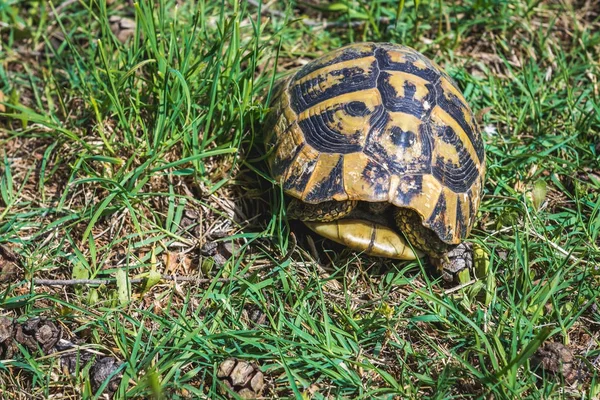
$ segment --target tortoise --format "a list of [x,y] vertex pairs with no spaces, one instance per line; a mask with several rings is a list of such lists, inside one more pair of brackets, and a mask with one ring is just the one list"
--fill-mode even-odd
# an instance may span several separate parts
[[472,229],[480,202],[485,174],[485,155],[482,137],[470,108],[454,80],[437,64],[412,48],[398,44],[364,42],[345,46],[312,61],[277,82],[264,126],[269,168],[273,178],[291,199],[286,212],[289,218],[298,219],[319,235],[371,256],[410,260],[427,255],[439,269],[449,264],[448,253],[462,243]]

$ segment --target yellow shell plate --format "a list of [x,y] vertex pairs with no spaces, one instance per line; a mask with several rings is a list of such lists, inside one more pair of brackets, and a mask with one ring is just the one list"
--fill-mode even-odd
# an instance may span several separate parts
[[391,229],[381,225],[360,220],[348,219],[341,220],[326,222],[304,222],[309,228],[320,235],[357,251],[363,252],[368,255],[405,260],[413,260],[424,255],[418,250],[414,251],[399,234]]

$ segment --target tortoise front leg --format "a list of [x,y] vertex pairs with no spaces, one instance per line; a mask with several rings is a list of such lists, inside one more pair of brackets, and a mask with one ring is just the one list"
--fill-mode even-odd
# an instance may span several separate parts
[[[423,226],[421,217],[413,210],[405,208],[398,208],[395,213],[396,224],[413,246],[428,255],[433,265],[446,281],[459,281],[468,280],[468,275],[469,269],[472,269],[472,257],[469,249],[467,245],[463,243],[458,245],[451,245],[444,242],[431,230]],[[462,272],[466,270],[466,274]]]
[[423,225],[422,219],[416,211],[406,208],[398,208],[395,212],[395,216],[396,224],[400,231],[404,233],[410,243],[415,247],[421,250],[432,258],[437,259],[443,258],[446,253],[453,247],[445,243],[437,236],[437,234]]

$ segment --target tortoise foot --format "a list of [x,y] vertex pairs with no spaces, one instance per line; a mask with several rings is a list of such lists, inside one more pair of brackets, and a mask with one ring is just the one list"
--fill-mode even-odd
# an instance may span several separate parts
[[441,274],[442,278],[446,281],[458,284],[463,284],[468,282],[471,277],[471,272],[474,266],[473,261],[473,251],[471,243],[461,243],[450,250],[441,258],[435,258],[431,260],[437,272]]

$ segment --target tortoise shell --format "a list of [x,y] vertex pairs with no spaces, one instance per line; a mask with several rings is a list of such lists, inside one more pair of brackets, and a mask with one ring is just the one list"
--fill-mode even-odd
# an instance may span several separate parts
[[279,82],[272,100],[266,138],[270,167],[273,178],[282,185],[286,194],[311,204],[332,201],[356,200],[366,202],[388,202],[396,206],[413,209],[421,216],[423,225],[437,233],[441,240],[449,244],[458,244],[470,233],[480,201],[485,170],[485,157],[483,141],[471,110],[456,84],[436,63],[410,47],[387,43],[358,43],[341,48],[311,62]]

